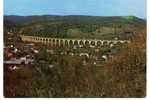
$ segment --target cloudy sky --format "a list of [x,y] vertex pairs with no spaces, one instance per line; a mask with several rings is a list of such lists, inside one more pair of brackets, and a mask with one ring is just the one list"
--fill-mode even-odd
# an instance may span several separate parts
[[146,18],[146,0],[4,0],[4,14],[7,15],[21,15],[25,16],[30,15],[84,15],[101,16],[126,16],[131,15],[136,16],[142,18]]

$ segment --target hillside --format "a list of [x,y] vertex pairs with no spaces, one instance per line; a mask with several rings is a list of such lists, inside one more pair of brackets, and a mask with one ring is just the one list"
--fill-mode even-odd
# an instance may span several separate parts
[[132,16],[114,16],[110,17],[100,16],[82,16],[76,15],[64,16],[48,15],[45,15],[41,16],[4,16],[4,25],[5,29],[9,29],[11,28],[6,28],[14,24],[16,25],[17,34],[18,33],[19,33],[27,35],[46,36],[51,37],[55,37],[74,38],[93,38],[108,39],[112,39],[116,37],[123,38],[123,34],[124,36],[126,31],[126,33],[132,33],[141,25],[145,25],[145,20]]

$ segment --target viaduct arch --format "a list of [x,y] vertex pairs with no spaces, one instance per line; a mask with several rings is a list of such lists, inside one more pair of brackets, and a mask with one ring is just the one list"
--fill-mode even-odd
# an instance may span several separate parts
[[86,45],[91,46],[101,46],[113,44],[126,44],[130,42],[131,41],[125,40],[105,40],[89,39],[74,39],[58,38],[50,38],[42,37],[30,36],[26,36],[22,35],[20,36],[23,41],[31,42],[40,43],[41,43],[53,46],[75,46],[73,45],[82,46],[88,46]]

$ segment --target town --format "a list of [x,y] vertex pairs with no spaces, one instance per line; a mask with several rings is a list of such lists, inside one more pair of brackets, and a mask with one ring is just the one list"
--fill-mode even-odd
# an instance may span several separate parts
[[[70,56],[74,58],[79,57],[83,57],[87,59],[91,65],[98,66],[100,66],[102,63],[107,61],[108,60],[113,58],[113,56],[117,54],[120,50],[120,49],[123,45],[127,45],[130,41],[126,40],[119,40],[116,38],[112,41],[108,40],[100,41],[102,43],[99,43],[98,42],[97,39],[95,44],[92,39],[91,43],[90,41],[86,41],[89,43],[84,42],[84,45],[83,42],[84,40],[81,41],[81,38],[79,43],[74,43],[77,41],[73,40],[75,41],[71,44],[71,40],[70,39],[70,43],[65,43],[68,41],[64,41],[64,45],[63,43],[62,46],[58,46],[62,43],[57,43],[50,44],[46,39],[46,38],[41,41],[41,42],[37,40],[37,39],[30,36],[21,36],[19,37],[20,39],[16,45],[13,44],[14,40],[13,36],[15,35],[11,32],[8,32],[7,35],[8,35],[9,43],[11,43],[5,46],[4,47],[4,53],[5,57],[4,64],[9,65],[8,69],[9,68],[11,70],[15,70],[19,69],[20,65],[24,65],[28,66],[33,64],[35,59],[35,55],[38,55],[38,53],[42,52],[40,47],[46,47],[45,53],[49,54],[51,56],[57,55],[60,56]],[[85,66],[87,62],[88,61],[84,60],[82,62]],[[98,44],[100,45],[94,45],[98,43]],[[55,66],[53,65],[48,65],[51,66]],[[55,40],[51,40],[49,41],[53,41]],[[40,37],[39,40],[41,40]],[[34,40],[31,40],[32,39]],[[82,45],[81,43],[82,42]],[[80,43],[80,46],[79,44]]]

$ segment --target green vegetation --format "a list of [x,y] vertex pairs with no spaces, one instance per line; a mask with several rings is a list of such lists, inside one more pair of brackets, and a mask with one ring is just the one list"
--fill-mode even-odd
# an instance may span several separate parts
[[[121,17],[113,17],[87,16],[30,16],[26,17],[18,16],[5,16],[5,23],[12,22],[16,24],[20,24],[22,28],[17,32],[19,33],[27,35],[39,36],[46,37],[51,37],[70,38],[90,38],[109,39],[113,39],[116,37],[121,37],[121,34],[125,32],[134,32],[135,28],[136,30],[136,25],[143,24],[145,23],[145,21],[136,17],[131,16]],[[9,26],[8,25],[7,23],[5,27]]]

